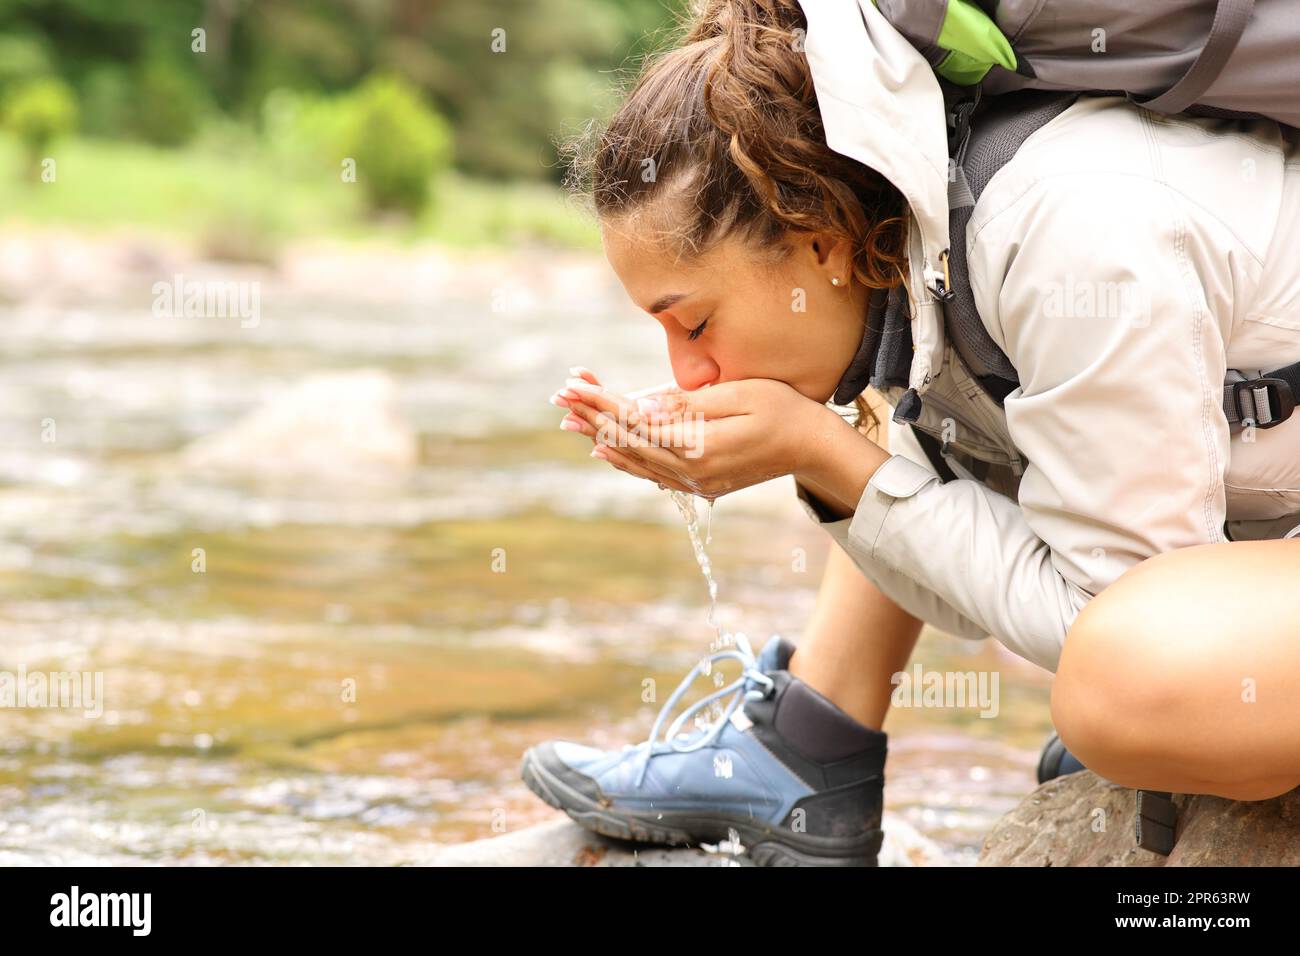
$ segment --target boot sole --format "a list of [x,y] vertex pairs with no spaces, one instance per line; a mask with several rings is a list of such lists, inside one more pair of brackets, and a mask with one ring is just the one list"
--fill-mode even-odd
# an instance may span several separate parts
[[657,811],[652,815],[620,810],[596,801],[576,790],[548,770],[530,748],[524,755],[521,766],[521,777],[530,790],[549,805],[564,812],[579,825],[601,835],[625,841],[674,846],[697,846],[702,843],[715,843],[728,838],[728,830],[734,829],[741,837],[746,856],[757,866],[876,867],[884,830],[875,827],[853,838],[819,837],[786,832],[747,818],[696,811]]

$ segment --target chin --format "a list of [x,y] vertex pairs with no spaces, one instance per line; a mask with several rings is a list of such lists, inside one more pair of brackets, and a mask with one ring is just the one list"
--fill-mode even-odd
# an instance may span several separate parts
[[827,403],[834,394],[835,386],[810,386],[806,384],[787,382],[792,388],[804,397],[821,404]]

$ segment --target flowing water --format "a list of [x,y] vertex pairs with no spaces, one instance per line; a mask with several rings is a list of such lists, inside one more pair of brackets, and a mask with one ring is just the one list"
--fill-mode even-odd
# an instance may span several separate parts
[[[290,254],[278,272],[202,264],[160,243],[10,233],[0,236],[0,674],[85,672],[102,678],[102,710],[0,706],[0,863],[402,863],[422,859],[435,844],[486,838],[556,816],[518,780],[518,759],[528,745],[557,736],[611,748],[645,738],[660,704],[642,698],[646,680],[669,687],[732,632],[797,637],[812,608],[828,541],[799,509],[789,480],[725,496],[717,537],[686,503],[588,458],[589,443],[557,428],[560,415],[545,400],[579,361],[620,392],[668,377],[657,328],[631,307],[601,262],[540,252],[505,261],[447,261],[425,250],[308,249]],[[1001,713],[991,721],[963,709],[900,710],[892,714],[887,806],[968,863],[991,822],[1033,787],[1032,766],[1048,723],[1046,675],[989,645],[974,645],[927,631],[917,655],[927,666],[1001,672]],[[152,310],[152,285],[182,272],[187,279],[259,282],[261,323],[159,316]]]
[[[705,580],[709,596],[708,626],[716,632],[716,636],[709,646],[709,652],[701,659],[700,668],[702,674],[713,679],[714,687],[721,688],[726,682],[722,672],[714,672],[712,655],[734,644],[736,636],[725,631],[717,621],[717,597],[718,589],[706,547],[712,541],[711,530],[714,500],[708,498],[708,516],[704,539],[701,540],[695,496],[670,489],[668,493],[683,518],[697,563]],[[714,700],[707,711],[696,714],[696,727],[703,732],[715,721],[722,718],[724,704],[719,700]]]

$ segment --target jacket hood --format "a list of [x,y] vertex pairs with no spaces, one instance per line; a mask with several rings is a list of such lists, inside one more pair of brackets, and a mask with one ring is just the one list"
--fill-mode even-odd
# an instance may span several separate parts
[[799,0],[808,25],[805,48],[829,148],[860,162],[887,178],[901,193],[910,207],[909,251],[914,353],[909,385],[922,393],[940,369],[943,346],[942,314],[939,301],[927,288],[944,275],[941,255],[948,247],[949,231],[947,128],[943,95],[929,62],[884,17],[871,0]]

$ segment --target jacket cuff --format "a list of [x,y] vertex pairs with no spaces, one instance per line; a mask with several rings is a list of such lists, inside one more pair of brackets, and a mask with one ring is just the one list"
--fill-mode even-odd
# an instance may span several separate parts
[[880,532],[896,499],[909,497],[915,494],[930,481],[939,482],[937,474],[901,454],[895,454],[878,467],[866,486],[852,516],[836,519],[810,491],[796,480],[796,494],[808,516],[847,549],[850,540],[858,552],[871,559],[876,559],[876,547]]
[[796,479],[795,481],[796,495],[805,512],[811,520],[820,525],[828,525],[849,521],[851,516],[840,518],[834,515],[824,503]]

